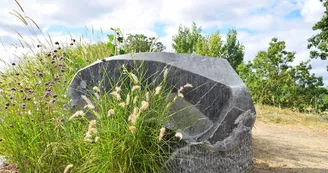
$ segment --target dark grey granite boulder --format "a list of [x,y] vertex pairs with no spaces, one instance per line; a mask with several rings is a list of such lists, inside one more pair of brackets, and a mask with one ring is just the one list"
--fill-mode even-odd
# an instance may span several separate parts
[[[163,69],[170,68],[166,81],[177,89],[189,82],[194,87],[184,90],[184,99],[177,99],[171,108],[177,110],[187,106],[184,113],[174,115],[168,125],[168,128],[178,129],[182,132],[183,136],[184,145],[176,149],[168,163],[171,165],[169,172],[194,173],[241,172],[251,172],[253,169],[253,162],[252,139],[251,131],[255,120],[255,109],[251,98],[245,85],[230,65],[227,60],[186,54],[162,53],[139,53],[134,55],[124,55],[107,58],[96,62],[80,70],[71,82],[68,92],[71,99],[69,105],[72,107],[83,107],[85,103],[81,98],[81,93],[87,93],[90,88],[102,82],[103,90],[108,91],[111,89],[111,85],[104,78],[104,73],[112,79],[119,79],[118,69],[124,64],[128,67],[142,62],[146,70],[145,72],[149,77],[149,83],[161,81],[163,78]],[[182,114],[187,114],[191,116],[187,120]],[[156,72],[161,72],[156,76],[151,76]]]

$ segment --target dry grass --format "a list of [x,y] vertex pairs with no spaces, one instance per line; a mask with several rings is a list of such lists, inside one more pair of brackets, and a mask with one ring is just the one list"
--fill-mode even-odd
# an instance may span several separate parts
[[302,113],[291,109],[283,108],[279,108],[271,106],[261,105],[255,105],[256,110],[257,114],[257,121],[262,121],[268,123],[272,123],[289,125],[296,126],[303,126],[316,129],[328,129],[328,114]]

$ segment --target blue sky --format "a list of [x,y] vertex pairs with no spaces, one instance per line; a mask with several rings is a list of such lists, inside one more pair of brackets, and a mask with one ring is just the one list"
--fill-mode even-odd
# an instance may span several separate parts
[[[163,1],[155,0],[151,1],[143,0],[65,0],[21,0],[20,2],[24,9],[25,15],[29,16],[35,20],[44,32],[48,32],[53,38],[53,40],[67,41],[70,37],[69,32],[75,37],[84,36],[90,39],[90,31],[87,37],[85,33],[85,26],[91,30],[91,26],[97,31],[103,30],[104,34],[98,37],[105,38],[106,34],[110,32],[110,27],[120,27],[125,34],[132,33],[141,33],[153,37],[158,37],[167,47],[166,51],[172,51],[171,45],[172,37],[177,31],[180,24],[190,27],[193,20],[199,26],[201,26],[204,34],[210,34],[219,30],[224,38],[230,28],[236,28],[238,32],[238,38],[245,46],[245,61],[252,60],[256,55],[258,51],[265,50],[272,37],[276,37],[280,40],[286,41],[287,46],[287,50],[296,52],[296,64],[309,58],[309,51],[307,48],[307,39],[315,33],[312,30],[312,25],[322,17],[324,10],[319,0],[254,0],[250,1],[238,0],[209,0],[205,1],[193,0],[167,0]],[[33,37],[33,34],[16,18],[9,14],[13,9],[20,11],[14,0],[4,0],[3,4],[0,8],[0,39],[5,44],[6,49],[0,46],[0,57],[11,61],[13,56],[10,53],[27,52],[29,50],[19,49],[15,49],[9,45],[17,42],[17,35],[3,25],[8,25],[14,28],[27,37]],[[326,69],[327,61],[316,60],[312,60],[313,72],[319,76],[323,76],[327,86],[328,84],[328,77]],[[38,37],[42,35],[36,33]]]

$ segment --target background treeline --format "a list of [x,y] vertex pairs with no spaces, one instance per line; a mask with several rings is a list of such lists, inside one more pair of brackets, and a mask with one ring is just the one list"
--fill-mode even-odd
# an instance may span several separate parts
[[[230,29],[224,40],[218,31],[209,35],[202,34],[202,29],[193,22],[192,27],[180,26],[172,41],[172,47],[176,53],[187,53],[227,59],[238,74],[248,87],[254,102],[281,107],[287,107],[299,110],[299,111],[320,112],[326,111],[328,107],[328,90],[324,86],[323,79],[310,72],[312,68],[310,64],[311,58],[320,58],[325,61],[328,56],[328,0],[320,0],[326,9],[324,16],[313,26],[313,30],[320,32],[308,39],[308,48],[311,49],[308,60],[296,64],[295,60],[297,53],[287,50],[285,41],[274,38],[269,42],[269,49],[258,52],[252,61],[244,62],[245,49],[243,45],[237,38],[237,31],[234,29]],[[163,51],[165,48],[161,42],[157,42],[154,38],[149,38],[143,35],[129,35],[123,45],[127,52],[144,52],[148,50],[159,51]]]

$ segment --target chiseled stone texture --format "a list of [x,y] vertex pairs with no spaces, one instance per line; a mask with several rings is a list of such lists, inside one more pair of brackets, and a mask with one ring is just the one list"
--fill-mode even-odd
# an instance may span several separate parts
[[183,113],[178,113],[172,117],[167,127],[173,129],[181,131],[183,135],[183,145],[179,145],[168,162],[169,168],[168,172],[187,173],[215,173],[220,172],[225,173],[252,172],[253,168],[253,162],[252,139],[251,131],[255,120],[255,109],[251,98],[245,85],[230,65],[227,60],[187,54],[163,53],[140,53],[132,55],[121,55],[100,60],[80,70],[72,80],[68,92],[71,99],[69,105],[78,109],[86,105],[81,98],[82,93],[88,94],[93,86],[97,85],[101,82],[103,87],[102,91],[109,91],[111,85],[105,76],[109,76],[113,81],[119,78],[119,69],[124,64],[128,69],[132,69],[133,65],[143,63],[145,72],[149,78],[148,83],[156,84],[163,80],[163,75],[164,69],[168,68],[169,72],[167,77],[167,81],[170,85],[175,86],[174,92],[187,83],[191,84],[194,88],[186,88],[183,92],[185,98],[176,100],[172,107],[173,111],[188,106],[187,113],[190,117],[186,119]]

